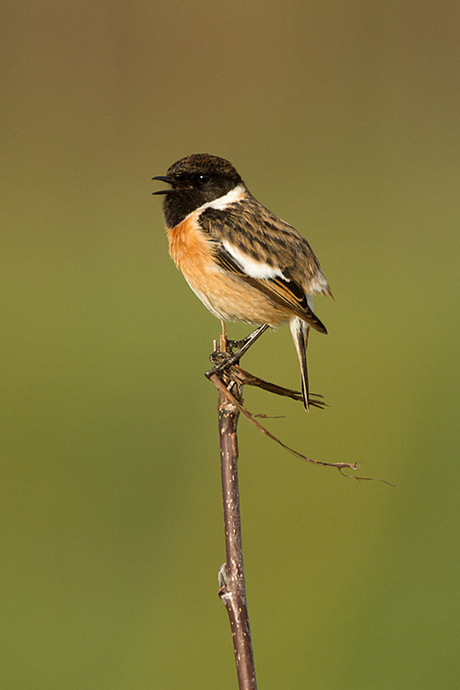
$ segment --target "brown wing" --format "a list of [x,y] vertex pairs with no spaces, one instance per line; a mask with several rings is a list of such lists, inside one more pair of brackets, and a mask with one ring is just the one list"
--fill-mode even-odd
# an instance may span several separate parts
[[289,271],[284,269],[281,276],[266,278],[255,278],[247,274],[243,269],[226,249],[221,242],[215,242],[215,259],[220,267],[238,277],[265,294],[276,303],[291,310],[296,315],[308,323],[311,327],[320,332],[326,334],[328,330],[311,309],[308,303],[307,297],[302,287],[289,277]]
[[[294,228],[278,218],[249,195],[241,202],[235,203],[223,210],[208,208],[202,212],[199,218],[199,224],[214,246],[216,260],[221,267],[230,272],[267,295],[276,303],[289,309],[319,332],[326,333],[326,328],[310,308],[307,297],[308,292],[330,292],[329,288],[316,257],[306,239]],[[243,265],[224,247],[224,242],[234,248],[249,260],[276,270],[277,274],[266,277],[255,277],[248,274]]]

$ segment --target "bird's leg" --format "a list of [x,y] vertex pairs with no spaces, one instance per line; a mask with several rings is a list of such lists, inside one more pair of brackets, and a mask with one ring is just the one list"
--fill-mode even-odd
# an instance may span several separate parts
[[221,319],[222,332],[220,336],[219,346],[215,349],[221,353],[227,353],[228,349],[227,344],[228,346],[228,340],[226,327],[225,322]]
[[244,338],[238,341],[228,341],[232,349],[236,347],[237,349],[234,356],[238,358],[234,361],[236,361],[243,356],[256,340],[269,328],[269,324],[263,324]]
[[224,353],[220,351],[213,353],[210,358],[215,365],[215,366],[204,374],[209,378],[214,374],[218,374],[220,373],[233,364],[237,363],[240,359],[263,333],[269,328],[269,324],[263,324],[254,331],[240,341],[235,341],[227,340],[227,343],[232,351],[235,346],[237,349],[235,353]]

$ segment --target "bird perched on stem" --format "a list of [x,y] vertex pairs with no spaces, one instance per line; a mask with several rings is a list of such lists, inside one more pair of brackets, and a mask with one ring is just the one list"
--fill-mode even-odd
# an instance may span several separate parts
[[152,178],[168,183],[171,187],[153,193],[165,195],[163,208],[171,256],[192,289],[212,314],[224,321],[241,321],[256,325],[275,327],[288,322],[300,362],[302,393],[305,409],[309,408],[309,393],[306,352],[310,327],[321,333],[327,333],[326,328],[313,311],[311,296],[316,293],[332,294],[315,255],[307,241],[296,229],[273,214],[253,197],[233,165],[225,159],[207,154],[193,154],[174,163],[168,170],[166,175]]

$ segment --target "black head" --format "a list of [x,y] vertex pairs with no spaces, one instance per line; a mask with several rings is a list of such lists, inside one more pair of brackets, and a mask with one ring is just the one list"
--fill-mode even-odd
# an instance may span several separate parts
[[167,228],[173,228],[187,216],[205,203],[222,197],[243,181],[233,166],[225,159],[208,154],[193,154],[174,163],[168,170],[166,176],[157,176],[152,179],[163,181],[171,185],[171,188],[154,192],[154,194],[166,194],[163,208]]

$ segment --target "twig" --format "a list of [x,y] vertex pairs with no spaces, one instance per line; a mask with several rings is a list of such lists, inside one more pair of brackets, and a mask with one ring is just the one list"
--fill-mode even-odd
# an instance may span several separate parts
[[217,375],[213,374],[208,378],[214,383],[221,393],[226,395],[229,400],[235,405],[240,412],[256,426],[260,431],[296,457],[315,465],[330,467],[338,469],[342,476],[360,481],[376,481],[394,487],[395,485],[385,480],[377,478],[345,474],[343,470],[354,470],[358,468],[358,463],[329,462],[317,460],[304,455],[284,443],[270,432],[254,418],[256,417],[240,403],[225,386],[223,382]]
[[256,683],[254,661],[246,599],[242,545],[237,462],[238,458],[237,427],[239,411],[221,391],[218,405],[221,459],[221,468],[226,548],[226,564],[221,568],[219,597],[226,607],[230,622],[238,680],[240,690],[256,690]]
[[[230,622],[238,680],[240,690],[256,690],[255,668],[246,599],[242,545],[237,461],[238,454],[237,426],[240,413],[248,419],[263,433],[282,447],[297,457],[311,464],[335,468],[345,477],[363,481],[377,481],[394,486],[383,480],[353,475],[345,474],[344,470],[356,470],[358,463],[331,462],[321,461],[308,457],[288,446],[266,429],[243,404],[242,397],[243,385],[254,385],[275,394],[302,400],[302,396],[295,391],[281,387],[258,378],[241,368],[238,363],[240,357],[250,339],[245,339],[244,346],[235,353],[231,353],[234,347],[241,344],[227,339],[224,323],[219,348],[214,344],[214,351],[210,358],[215,366],[205,374],[219,390],[218,411],[222,483],[226,547],[226,562],[219,571],[219,596],[226,607]],[[324,407],[326,403],[318,395],[309,403],[318,407]],[[230,345],[230,353],[226,350]]]
[[[255,376],[242,368],[239,365],[235,364],[230,367],[231,378],[243,385],[248,385],[257,387],[280,396],[289,397],[295,400],[303,401],[303,397],[300,392],[282,387]],[[309,393],[309,404],[320,409],[327,407],[327,403],[321,399],[323,396],[319,394]]]
[[[242,546],[238,476],[238,451],[237,426],[240,412],[239,407],[240,403],[234,404],[223,391],[219,391],[218,414],[220,445],[222,486],[226,549],[226,562],[219,571],[219,597],[226,607],[230,622],[238,680],[240,690],[256,690],[257,686],[256,682],[254,661],[246,599],[244,569]],[[236,382],[233,386],[235,392],[234,401],[241,400],[241,388]],[[225,351],[226,344],[221,340],[221,350]],[[216,374],[212,374],[219,380]]]
[[341,470],[348,469],[353,470],[357,468],[357,463],[346,463],[340,462],[334,463],[316,460],[308,457],[293,449],[288,446],[270,432],[258,422],[255,418],[235,397],[226,387],[222,380],[216,374],[212,374],[209,378],[214,383],[221,393],[225,395],[245,417],[251,421],[259,430],[281,446],[297,457],[312,464],[331,467]]

